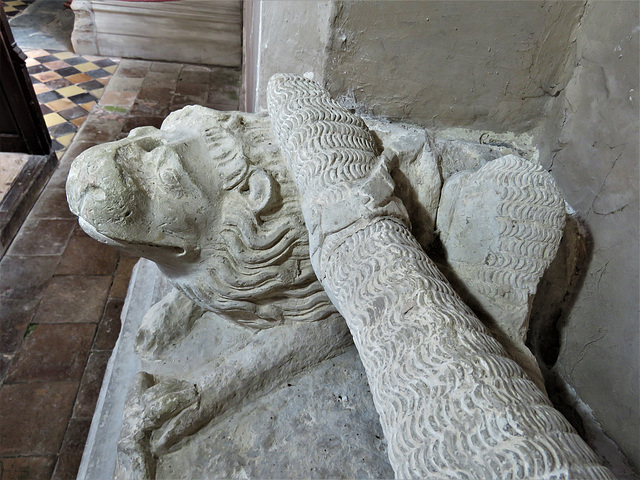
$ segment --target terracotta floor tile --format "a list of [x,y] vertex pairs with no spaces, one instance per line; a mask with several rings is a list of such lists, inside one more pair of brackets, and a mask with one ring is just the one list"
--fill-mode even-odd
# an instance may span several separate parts
[[63,68],[70,67],[69,63],[68,63],[63,60],[58,60],[50,62],[49,62],[42,64],[50,70],[57,70]]
[[196,83],[179,83],[176,88],[175,93],[179,95],[183,95],[202,96],[209,92],[209,87],[207,83],[202,84]]
[[145,77],[143,84],[143,88],[148,87],[165,87],[163,88],[175,87],[178,77],[178,72],[149,72]]
[[37,308],[38,300],[33,300],[0,298],[0,354],[13,353],[16,351],[22,342],[25,333]]
[[70,147],[65,154],[61,163],[62,164],[70,165],[75,158],[81,153],[97,144],[97,142],[80,141],[76,140]]
[[64,110],[75,107],[76,106],[73,102],[66,98],[62,98],[48,103],[46,105],[54,111],[59,112],[60,110]]
[[172,99],[175,91],[171,88],[159,86],[155,87],[149,86],[143,86],[143,87],[137,97],[138,101],[143,100],[151,101],[155,101],[164,106],[168,106]]
[[223,67],[213,67],[211,70],[211,74],[209,82],[212,87],[220,87],[227,88],[230,86],[240,87],[240,78],[241,74],[240,70],[235,70]]
[[51,383],[36,383],[4,384],[0,390],[0,457],[11,455],[54,455],[58,453],[72,409],[73,403],[78,386],[78,382],[55,382]]
[[27,220],[14,240],[7,253],[10,255],[62,255],[75,223],[74,220],[58,219],[36,219]]
[[175,112],[175,107],[180,106],[179,108],[190,105],[206,105],[208,93],[205,91],[198,94],[190,95],[184,95],[178,94],[174,95],[170,108]]
[[136,66],[121,65],[117,72],[117,76],[123,77],[136,78],[144,78],[149,70],[149,66],[146,67]]
[[87,116],[86,110],[81,107],[74,106],[64,110],[62,110],[57,113],[64,118],[69,121],[78,118]]
[[208,96],[207,103],[217,105],[215,104],[228,105],[238,105],[239,100],[236,91],[209,91]]
[[208,108],[220,111],[236,111],[240,108],[239,107],[238,103],[213,103],[204,105]]
[[57,480],[66,480],[76,478],[82,457],[85,442],[89,432],[90,426],[90,419],[86,419],[79,420],[71,419],[68,425],[55,469],[51,478]]
[[[123,68],[143,68],[148,70],[153,62],[146,60],[131,59],[127,58],[121,59],[120,64]],[[104,66],[102,62],[99,63]]]
[[4,458],[0,458],[0,464],[1,480],[50,480],[56,460],[56,456],[20,456],[22,457]]
[[36,94],[44,93],[50,91],[51,89],[50,87],[41,83],[38,83],[34,85],[34,90]]
[[118,252],[114,249],[89,237],[72,236],[62,256],[55,275],[113,275],[115,271],[119,256]]
[[208,84],[211,73],[211,69],[207,67],[185,66],[181,71],[178,77],[178,83]]
[[86,234],[86,233],[79,224],[77,224],[72,233],[72,237],[77,237],[75,236],[87,238],[93,238]]
[[105,351],[103,352],[95,352],[91,353],[84,372],[76,399],[72,415],[73,418],[85,418],[90,420],[93,414],[100,391],[104,375],[111,352]]
[[0,297],[18,299],[26,299],[30,300],[40,298],[44,292],[47,285],[52,278],[60,258],[56,256],[15,256],[5,255],[0,262]]
[[137,93],[138,92],[126,91],[106,91],[102,96],[99,102],[101,105],[114,106],[130,106],[134,103]]
[[42,324],[36,325],[25,339],[20,349],[14,358],[5,381],[5,386],[10,383],[33,382],[45,382],[80,381],[91,346],[96,328],[95,324],[73,324],[51,325]]
[[[61,161],[56,170],[51,177],[48,183],[47,188],[57,188],[64,189],[66,185],[66,181],[68,174],[71,162],[67,162],[65,163]],[[76,142],[74,142],[64,153],[63,160],[67,156],[70,150],[74,149]]]
[[116,74],[110,81],[107,87],[107,92],[139,92],[144,81],[144,77],[130,77],[122,76],[119,72],[117,76]]
[[80,73],[78,74],[72,75],[68,77],[66,77],[67,79],[75,84],[79,84],[85,82],[87,82],[93,80],[93,78],[89,76],[84,73]]
[[77,139],[79,141],[101,143],[112,141],[121,132],[124,122],[125,121],[111,120],[92,121],[91,119],[87,119],[83,124],[79,132]]
[[46,188],[39,198],[31,212],[30,216],[34,218],[65,219],[75,220],[75,215],[70,212],[67,202],[66,195],[66,190],[63,188]]
[[140,100],[138,99],[131,109],[129,114],[132,116],[142,116],[165,117],[169,114],[169,101],[165,104],[154,100]]
[[117,299],[111,298],[107,300],[102,318],[99,324],[92,349],[98,351],[105,350],[109,351],[113,349],[120,333],[121,325],[121,316],[124,303],[124,299]]
[[79,127],[83,124],[86,119],[86,117],[78,117],[80,118],[73,119],[72,118],[71,123]]
[[111,289],[109,293],[109,298],[125,298],[127,292],[132,270],[140,258],[135,257],[121,256],[118,264]]
[[112,276],[56,276],[50,282],[33,319],[33,323],[96,323],[100,321],[112,279]]
[[62,78],[62,76],[53,71],[46,71],[48,72],[37,73],[39,74],[34,74],[33,77],[43,83]]
[[47,82],[46,84],[50,89],[55,90],[73,85],[70,81],[64,78],[59,78]]
[[51,54],[47,51],[43,49],[37,49],[35,50],[26,50],[25,55],[29,58],[36,58],[49,55]]

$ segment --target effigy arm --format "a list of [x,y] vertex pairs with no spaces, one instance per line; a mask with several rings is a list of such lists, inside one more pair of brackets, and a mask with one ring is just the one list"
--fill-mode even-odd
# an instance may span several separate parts
[[390,461],[398,478],[541,478],[610,479],[614,478],[559,412],[498,343],[457,295],[410,233],[408,219],[402,203],[393,196],[394,184],[387,170],[388,156],[380,151],[362,120],[333,101],[325,90],[305,78],[278,74],[271,79],[268,90],[269,113],[282,150],[302,197],[304,218],[309,230],[311,258],[316,274],[336,307],[346,320],[363,363],[388,445]]

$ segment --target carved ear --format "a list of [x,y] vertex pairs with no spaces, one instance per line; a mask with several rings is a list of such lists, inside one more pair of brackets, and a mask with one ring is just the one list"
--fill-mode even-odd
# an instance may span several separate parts
[[271,175],[260,168],[254,168],[251,172],[247,181],[248,195],[244,198],[246,198],[252,211],[256,214],[259,214],[269,206],[274,198],[275,194],[275,188],[274,181]]

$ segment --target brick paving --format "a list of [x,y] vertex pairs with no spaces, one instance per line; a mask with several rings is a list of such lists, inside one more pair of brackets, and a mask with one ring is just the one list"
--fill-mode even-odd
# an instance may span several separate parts
[[137,259],[123,255],[95,241],[82,232],[67,206],[64,185],[72,160],[80,153],[93,145],[123,137],[133,128],[145,125],[159,126],[168,113],[190,104],[198,104],[221,110],[234,110],[238,108],[240,72],[235,69],[128,60],[122,60],[102,96],[78,131],[55,172],[0,264],[0,480],[19,479],[68,479],[76,476],[106,366],[120,328],[120,318],[130,274]]

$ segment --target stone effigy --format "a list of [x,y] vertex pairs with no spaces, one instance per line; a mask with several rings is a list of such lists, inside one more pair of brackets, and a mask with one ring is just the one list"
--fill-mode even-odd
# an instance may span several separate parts
[[[138,333],[136,348],[146,373],[137,378],[123,426],[119,448],[122,474],[150,478],[165,471],[161,459],[179,442],[249,398],[267,395],[270,386],[292,379],[298,373],[342,354],[353,344],[347,328],[315,277],[309,258],[307,236],[295,187],[283,160],[267,116],[213,111],[202,107],[188,107],[167,117],[162,130],[148,128],[135,129],[127,139],[94,147],[76,159],[70,171],[67,187],[69,204],[85,231],[96,239],[128,253],[152,259],[175,287],[148,312]],[[435,158],[430,153],[424,131],[404,127],[394,136],[391,131],[380,132],[391,146],[400,137],[400,169],[408,173],[418,165],[434,187],[420,189],[420,199],[433,230],[440,184]],[[335,465],[322,476],[390,476],[387,461],[366,459],[371,469],[355,469],[352,475],[329,455],[326,463]],[[354,436],[349,442],[351,450],[377,453],[382,447],[381,432],[371,428],[360,434],[351,426]],[[368,387],[365,382],[350,390],[350,410],[356,407]],[[348,415],[345,421],[368,425],[369,417]],[[194,337],[211,340],[203,354],[201,342],[193,348]],[[195,367],[184,360],[184,355],[193,357],[197,349]],[[373,406],[366,402],[358,408],[374,414]],[[244,328],[235,329],[223,323],[230,320]],[[355,363],[355,377],[365,379]],[[313,372],[304,377],[309,381],[319,374]],[[414,191],[406,180],[407,192]],[[283,475],[275,470],[270,476]],[[247,327],[253,331],[247,338]]]
[[311,259],[319,280],[349,325],[369,380],[374,400],[388,444],[390,460],[397,478],[496,478],[552,478],[560,476],[587,478],[614,478],[561,415],[514,361],[508,359],[504,350],[456,294],[411,235],[406,211],[394,193],[394,184],[388,172],[389,157],[379,150],[363,121],[337,104],[321,87],[301,77],[278,75],[271,78],[268,91],[269,111],[282,148],[303,198],[303,213],[309,230]]
[[[169,116],[161,129],[138,128],[126,139],[92,148],[73,162],[68,181],[68,203],[89,235],[114,247],[154,260],[175,288],[148,312],[137,337],[137,349],[144,366],[131,389],[119,444],[119,477],[170,478],[192,467],[197,475],[246,476],[388,477],[392,470],[382,457],[384,445],[367,391],[345,322],[333,304],[345,315],[366,368],[396,477],[460,478],[460,472],[479,477],[510,476],[528,478],[583,471],[585,478],[611,478],[534,384],[543,385],[522,337],[536,283],[555,254],[564,219],[563,203],[550,177],[530,162],[515,157],[493,160],[463,183],[468,190],[446,187],[440,203],[441,177],[433,140],[419,128],[370,120],[371,132],[360,118],[342,109],[312,82],[281,75],[271,83],[270,116],[188,107]],[[517,215],[512,220],[529,232],[523,239],[505,230],[492,237],[499,245],[505,238],[542,252],[526,281],[514,280],[522,292],[495,322],[497,336],[530,377],[526,376],[457,297],[408,233],[409,211],[419,243],[426,249],[433,239],[436,219],[450,252],[466,232],[455,223],[468,208],[469,186],[505,179],[507,192],[524,176],[534,176],[548,196],[552,221],[540,238],[521,226],[537,216]],[[259,450],[263,443],[289,444],[288,431],[304,445],[326,445],[333,440],[322,427],[333,422],[339,438],[353,450],[315,456],[294,446]],[[351,398],[327,407],[308,394],[311,387],[327,397],[349,384]],[[474,276],[457,266],[474,262],[459,255],[449,267],[473,293]],[[251,418],[253,444],[229,439],[247,426]],[[296,468],[277,469],[269,462],[279,454],[297,463]],[[308,385],[294,400],[283,386]],[[272,423],[279,408],[292,418],[288,423]],[[311,403],[326,416],[308,420]],[[489,209],[476,217],[493,220],[496,211]],[[236,460],[233,449],[253,452]],[[293,168],[293,177],[285,165],[283,151]],[[408,371],[391,368],[398,363],[409,365]],[[305,421],[316,430],[298,428]],[[254,425],[272,422],[262,431]],[[485,305],[492,305],[490,291]]]
[[542,377],[534,356],[525,345],[532,301],[541,277],[555,256],[565,227],[565,210],[564,201],[551,176],[538,165],[525,161],[513,155],[507,155],[486,164],[474,172],[466,171],[455,174],[444,183],[438,213],[438,228],[441,241],[447,253],[448,272],[452,272],[465,293],[464,300],[487,323],[494,322],[501,341],[533,380],[544,390]]

